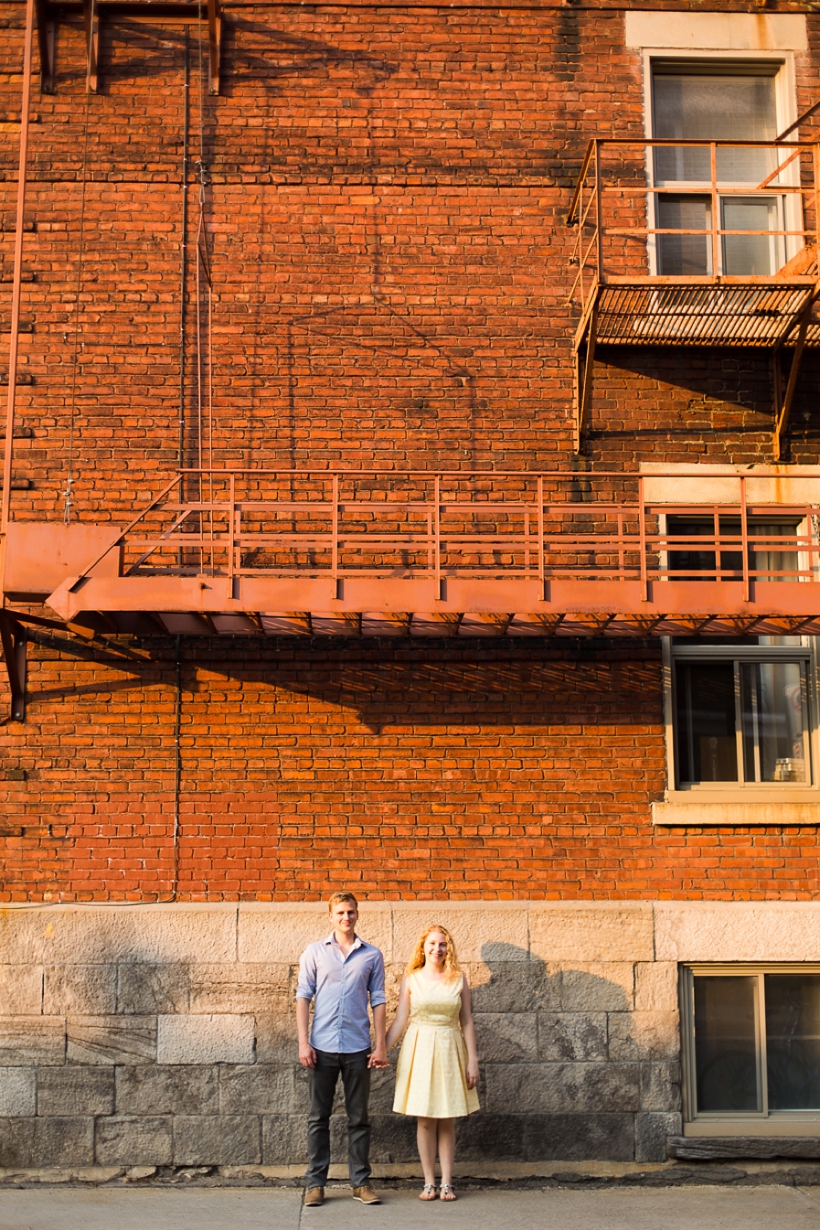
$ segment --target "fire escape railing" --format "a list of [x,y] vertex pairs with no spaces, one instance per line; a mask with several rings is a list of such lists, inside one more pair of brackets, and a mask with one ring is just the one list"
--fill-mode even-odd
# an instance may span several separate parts
[[[592,391],[592,367],[596,345],[737,346],[765,348],[777,354],[784,345],[795,346],[786,388],[781,388],[779,363],[775,363],[774,459],[779,461],[804,345],[820,345],[820,323],[812,320],[812,307],[818,292],[817,240],[820,215],[820,153],[817,144],[784,140],[771,142],[668,140],[594,139],[588,145],[566,219],[577,231],[571,252],[569,299],[581,313],[576,335],[575,446],[579,448]],[[725,225],[725,206],[734,202],[742,206],[770,206],[771,225],[742,227]],[[681,202],[680,225],[661,225],[663,202]],[[703,226],[686,225],[685,202],[701,203]],[[669,245],[689,254],[676,272],[667,272]],[[741,247],[751,241],[765,240],[766,254],[758,243],[756,259],[741,259]],[[760,271],[761,255],[768,271]]]
[[[820,499],[820,476],[817,503],[757,504],[747,497],[752,478],[736,475],[737,502],[668,503],[658,498],[659,483],[682,479],[679,471],[663,474],[508,472],[272,471],[268,470],[182,471],[124,530],[114,544],[123,549],[122,578],[197,577],[222,578],[229,593],[240,578],[325,578],[338,590],[345,580],[431,580],[440,599],[449,580],[537,581],[545,596],[552,581],[638,581],[645,592],[651,583],[674,581],[740,581],[746,601],[756,581],[820,581],[820,546],[816,522]],[[95,560],[71,586],[75,591],[100,560]],[[193,483],[198,498],[179,498]],[[378,584],[372,594],[373,609],[379,609]]]

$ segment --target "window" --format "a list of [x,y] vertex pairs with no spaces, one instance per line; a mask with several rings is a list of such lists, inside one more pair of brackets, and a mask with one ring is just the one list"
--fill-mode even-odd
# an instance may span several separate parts
[[757,645],[722,646],[672,643],[672,715],[676,787],[681,790],[734,787],[749,790],[764,788],[783,792],[812,785],[811,740],[811,650],[797,638],[760,638]]
[[[688,574],[674,579],[701,580],[743,580],[742,527],[740,517],[718,512],[711,517],[669,515],[666,520],[666,531],[668,535],[668,566],[670,573]],[[770,517],[748,516],[747,574],[754,580],[796,581],[809,574],[808,568],[800,569],[800,552],[793,547],[808,537],[808,528],[803,521],[792,518],[775,519]],[[725,545],[720,551],[700,548],[697,540],[704,537],[716,540],[715,546]],[[781,550],[778,539],[791,539]]]
[[803,967],[752,968],[730,967],[694,967],[683,970],[682,1003],[683,1012],[686,1118],[690,1123],[703,1121],[704,1130],[711,1132],[723,1121],[740,1118],[746,1120],[737,1133],[748,1134],[748,1122],[757,1120],[761,1129],[770,1124],[772,1133],[789,1134],[789,1122],[816,1118],[820,1113],[820,970]]
[[[782,267],[788,257],[785,238],[787,208],[783,195],[756,191],[778,163],[774,149],[723,146],[716,151],[714,192],[710,148],[701,146],[666,146],[653,148],[651,171],[653,187],[663,190],[653,194],[654,225],[659,231],[655,253],[657,274],[669,276],[706,276],[714,273],[736,276],[770,276]],[[652,136],[663,139],[773,141],[778,137],[777,76],[782,66],[776,62],[662,61],[652,61],[651,102]],[[718,244],[713,243],[713,226],[719,228]]]

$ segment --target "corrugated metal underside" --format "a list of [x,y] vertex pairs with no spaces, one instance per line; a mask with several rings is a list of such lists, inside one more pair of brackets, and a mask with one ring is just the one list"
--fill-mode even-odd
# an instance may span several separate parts
[[[770,348],[784,341],[814,294],[814,282],[808,279],[797,283],[694,283],[690,281],[673,283],[603,284],[598,289],[596,338],[599,344],[621,345],[630,344],[693,346],[736,346]],[[806,344],[820,346],[820,324],[810,326]]]
[[119,631],[147,635],[161,631],[181,635],[367,637],[432,637],[463,638],[538,637],[593,637],[701,636],[732,637],[747,635],[785,635],[797,632],[820,636],[820,618],[687,617],[678,616],[633,618],[616,615],[565,614],[543,615],[423,614],[304,612],[273,614],[228,613],[203,616],[197,613],[152,614],[123,612],[107,618]]

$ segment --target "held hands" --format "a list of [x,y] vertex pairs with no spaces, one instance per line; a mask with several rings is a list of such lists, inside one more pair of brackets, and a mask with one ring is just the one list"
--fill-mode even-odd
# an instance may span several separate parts
[[305,1068],[312,1069],[316,1068],[316,1054],[314,1049],[307,1043],[300,1043],[299,1050],[299,1063]]
[[476,1088],[479,1082],[479,1069],[477,1061],[468,1061],[466,1071],[466,1077],[468,1088],[472,1089]]
[[384,1070],[390,1067],[387,1057],[386,1047],[383,1043],[381,1046],[377,1045],[369,1056],[368,1063],[368,1067],[372,1069]]

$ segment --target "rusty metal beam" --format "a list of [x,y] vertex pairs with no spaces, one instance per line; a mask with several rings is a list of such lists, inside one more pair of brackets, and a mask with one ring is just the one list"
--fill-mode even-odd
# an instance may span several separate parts
[[83,15],[86,35],[87,55],[87,64],[86,87],[88,93],[96,93],[98,89],[99,23],[98,6],[96,0],[83,0]]
[[777,415],[773,438],[773,453],[775,462],[780,462],[782,454],[783,438],[788,427],[789,418],[805,344],[808,327],[810,321],[813,299],[807,305],[801,317],[798,335],[791,363],[788,382],[782,407],[776,408]]
[[[108,18],[153,24],[196,25],[202,20],[202,4],[184,0],[77,0],[55,3],[51,0],[35,0],[41,68],[41,92],[53,94],[55,86],[55,64],[57,32],[60,23],[73,23],[81,16],[85,28],[87,52],[86,86],[89,93],[98,93],[100,80],[99,53],[101,23]],[[218,95],[221,61],[221,33],[222,19],[218,0],[207,0],[209,93]]]
[[586,337],[586,343],[583,349],[584,358],[582,366],[580,347],[576,354],[576,398],[574,432],[574,452],[580,452],[590,402],[592,394],[594,362],[598,322],[597,297],[590,316]]
[[790,125],[778,135],[777,141],[781,142],[817,111],[820,107],[820,101],[813,104],[804,112]]
[[217,0],[207,0],[208,35],[209,57],[209,93],[215,95],[219,94],[220,80],[221,50],[221,27],[222,21]]
[[105,612],[189,613],[219,615],[298,610],[353,615],[369,612],[456,617],[461,614],[532,615],[584,614],[606,617],[613,613],[642,619],[720,617],[736,619],[802,617],[807,619],[820,616],[820,581],[789,585],[778,581],[756,581],[747,599],[742,581],[649,580],[645,589],[642,581],[550,579],[548,600],[544,599],[538,581],[448,577],[443,600],[433,578],[404,579],[353,577],[344,580],[342,597],[336,598],[337,584],[330,578],[281,576],[233,577],[231,598],[223,579],[204,575],[103,578],[91,577],[72,587],[69,579],[50,596],[47,603],[63,620],[74,621],[82,613]]
[[40,83],[41,93],[51,94],[54,90],[55,68],[56,22],[53,6],[47,0],[35,0],[38,41],[40,60]]
[[21,722],[25,721],[26,653],[26,636],[24,626],[4,610],[0,612],[0,639],[10,692],[10,721]]
[[0,530],[5,535],[10,516],[16,399],[21,295],[23,243],[27,179],[27,160],[30,114],[30,99],[33,35],[35,15],[35,0],[27,0],[26,21],[24,42],[18,182],[9,351],[7,407],[3,472],[2,511],[0,517]]

